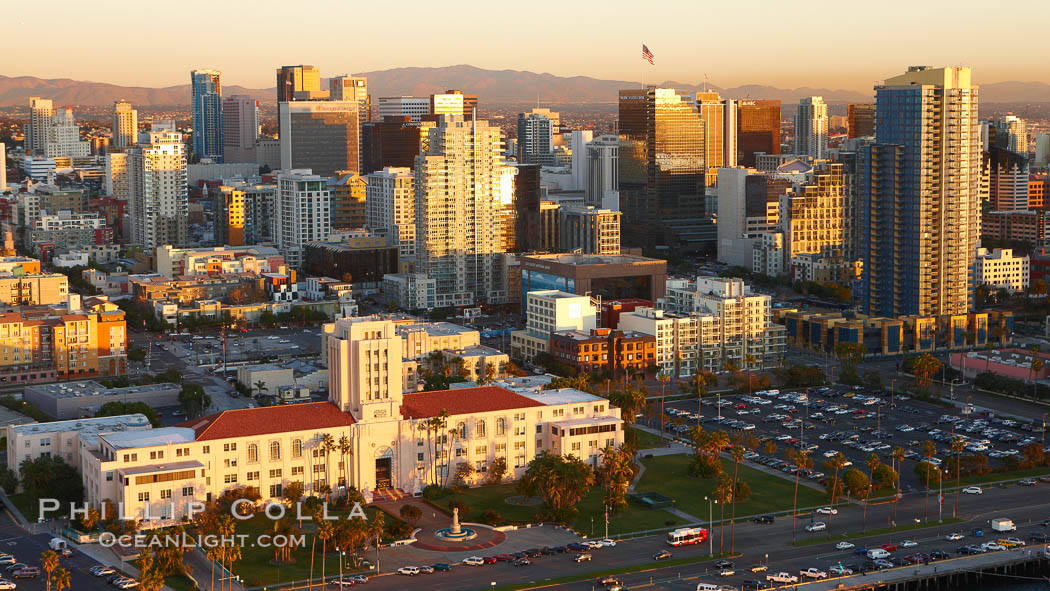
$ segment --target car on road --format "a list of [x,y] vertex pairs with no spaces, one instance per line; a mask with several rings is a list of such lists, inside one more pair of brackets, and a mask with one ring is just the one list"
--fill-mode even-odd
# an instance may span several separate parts
[[967,487],[962,489],[962,492],[966,494],[973,494],[980,495],[984,493],[981,487],[973,486]]
[[719,576],[724,577],[734,576],[736,573],[734,569],[730,568],[719,569],[718,574]]
[[568,550],[578,552],[582,552],[590,549],[588,545],[576,542],[572,542],[566,546]]
[[419,570],[420,574],[433,574],[435,571],[434,567],[429,566],[426,565],[419,567]]
[[981,548],[986,552],[993,551],[1002,551],[1008,549],[1004,545],[993,542],[986,542],[981,544]]
[[1033,479],[1027,478],[1019,481],[1018,482],[1019,485],[1024,486],[1035,486],[1037,482]]
[[836,549],[841,550],[846,550],[854,548],[855,546],[854,544],[849,542],[844,541],[836,544]]
[[758,564],[750,566],[749,571],[753,573],[764,572],[768,571],[768,566],[764,564]]
[[825,531],[827,528],[826,523],[822,522],[815,522],[805,526],[805,530],[809,532]]
[[964,538],[963,534],[959,533],[951,533],[945,536],[945,540],[950,541],[958,541]]
[[829,566],[828,571],[832,576],[845,576],[854,574],[853,570],[840,564]]
[[895,566],[891,561],[884,559],[875,559],[873,562],[875,567],[879,569],[883,569],[892,568]]
[[90,573],[97,577],[115,574],[116,571],[112,568],[107,566],[101,565],[96,565],[89,570]]
[[7,565],[14,564],[18,561],[14,556],[8,555],[0,556],[0,565]]
[[617,542],[611,539],[606,538],[599,541],[599,547],[615,547],[617,544]]
[[823,507],[816,510],[817,514],[837,515],[838,511],[837,509],[830,507]]
[[439,572],[447,572],[451,570],[452,566],[450,563],[440,562],[432,565],[433,570]]
[[896,551],[898,547],[896,544],[888,543],[880,546],[878,547],[880,548],[887,551],[888,552],[892,552]]
[[487,564],[494,564],[498,562],[498,561],[495,556],[484,556],[486,557],[482,557],[484,563]]
[[899,546],[902,548],[908,548],[915,547],[919,544],[918,543],[912,540],[904,540],[900,542]]
[[766,580],[771,582],[780,583],[798,583],[799,579],[798,576],[792,575],[786,572],[780,572],[766,575]]
[[948,553],[940,550],[936,550],[929,553],[930,561],[945,560],[951,558],[951,555]]
[[597,583],[607,591],[620,591],[624,588],[621,580],[611,576],[606,576],[598,578]]
[[399,575],[414,576],[419,574],[420,572],[419,568],[414,566],[406,566],[398,569],[397,572]]
[[532,561],[527,557],[523,557],[515,560],[512,564],[517,567],[520,566],[527,566],[532,564]]
[[471,556],[463,559],[462,562],[463,564],[473,566],[480,566],[484,564],[483,558],[476,556]]
[[717,568],[730,568],[733,566],[733,562],[725,559],[715,562],[714,566]]
[[590,553],[582,553],[576,555],[573,559],[576,563],[580,563],[586,561],[591,561],[593,557]]
[[339,579],[333,580],[329,582],[329,586],[341,589],[354,586],[356,583],[348,578]]
[[653,560],[659,560],[668,559],[672,557],[672,553],[667,550],[661,550],[653,554],[652,557]]
[[986,551],[979,546],[973,545],[968,545],[961,547],[957,548],[956,553],[960,555],[969,555],[980,554]]
[[771,524],[775,522],[775,517],[772,515],[766,514],[768,515],[764,515],[753,517],[752,521],[757,524]]
[[828,577],[827,573],[815,567],[811,567],[804,570],[799,571],[800,576],[813,579],[823,579]]

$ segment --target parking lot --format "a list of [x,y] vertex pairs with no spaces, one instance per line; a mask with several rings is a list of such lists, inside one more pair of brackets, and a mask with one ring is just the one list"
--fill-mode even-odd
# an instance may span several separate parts
[[[1041,425],[967,412],[967,408],[948,408],[898,395],[892,397],[886,392],[836,386],[803,390],[772,390],[740,395],[705,398],[699,410],[695,399],[665,403],[668,418],[664,425],[665,432],[677,432],[681,438],[688,439],[689,428],[698,423],[706,429],[753,435],[763,443],[750,452],[746,460],[794,474],[794,467],[785,458],[788,449],[807,449],[815,467],[802,475],[818,482],[827,477],[822,464],[835,453],[843,453],[849,466],[865,469],[867,457],[875,453],[883,464],[891,465],[893,449],[900,446],[905,452],[905,460],[900,470],[902,490],[906,492],[922,490],[919,478],[914,472],[915,463],[923,460],[922,449],[925,440],[933,441],[937,453],[929,460],[938,467],[954,456],[950,446],[953,436],[959,436],[967,446],[962,455],[984,453],[991,468],[1000,465],[1010,456],[1020,457],[1022,448],[1032,443],[1043,445]],[[767,440],[776,445],[776,452],[770,455],[765,450]]]
[[[53,536],[47,533],[35,534],[28,534],[16,525],[5,513],[0,518],[0,553],[11,554],[17,562],[36,567],[41,567],[41,556],[48,548],[48,542]],[[60,567],[70,571],[72,584],[71,589],[75,591],[86,590],[111,590],[116,589],[104,579],[93,576],[88,570],[99,563],[75,549],[70,557],[60,557]],[[18,579],[16,583],[19,590],[43,591],[46,587],[46,576],[42,573],[39,577],[32,579]],[[10,565],[0,565],[0,577],[10,580],[11,576],[6,570]]]

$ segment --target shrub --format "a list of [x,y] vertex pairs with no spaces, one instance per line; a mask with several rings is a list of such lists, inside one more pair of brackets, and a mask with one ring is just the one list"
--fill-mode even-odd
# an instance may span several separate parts
[[486,509],[481,515],[479,521],[484,524],[494,526],[502,525],[504,522],[502,515],[497,511],[493,509]]

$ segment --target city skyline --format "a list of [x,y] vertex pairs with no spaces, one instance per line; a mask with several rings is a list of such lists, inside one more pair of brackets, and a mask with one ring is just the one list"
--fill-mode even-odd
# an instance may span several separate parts
[[[922,64],[967,65],[979,73],[978,82],[1025,81],[1050,82],[1035,53],[1018,52],[987,34],[983,25],[997,16],[995,7],[973,1],[957,3],[946,13],[941,2],[911,3],[893,0],[878,13],[861,15],[853,7],[827,4],[827,10],[795,14],[786,10],[775,19],[748,20],[745,27],[727,26],[733,20],[746,17],[734,7],[681,4],[651,17],[635,14],[634,5],[620,0],[610,5],[591,2],[557,6],[563,26],[591,27],[600,9],[600,27],[594,35],[534,36],[515,41],[506,34],[511,14],[472,1],[453,14],[419,2],[404,9],[418,17],[397,22],[397,37],[419,41],[392,44],[389,30],[364,26],[350,39],[329,35],[306,35],[296,40],[294,52],[278,44],[246,44],[225,34],[228,22],[237,21],[240,28],[264,35],[272,20],[272,10],[245,11],[239,3],[216,5],[193,0],[169,22],[174,30],[193,30],[196,36],[211,40],[206,44],[189,44],[180,52],[143,51],[127,54],[117,45],[79,43],[78,30],[113,26],[113,14],[124,14],[122,32],[129,44],[147,47],[155,41],[155,28],[129,5],[125,12],[116,6],[104,12],[63,0],[54,7],[66,17],[50,23],[53,52],[26,52],[5,75],[71,79],[151,87],[183,84],[188,70],[197,67],[222,70],[229,83],[254,88],[273,87],[273,63],[312,63],[333,75],[407,67],[436,67],[466,63],[485,69],[506,69],[651,83],[670,81],[694,84],[707,80],[721,87],[758,83],[790,88],[808,86],[863,90],[904,66]],[[301,14],[325,14],[326,23],[359,16],[352,6],[318,0]],[[28,16],[15,10],[11,40],[16,46],[33,43]],[[1015,33],[1020,39],[1038,34],[1038,19],[1019,19]],[[822,34],[796,38],[790,32],[813,26],[812,14],[823,14]],[[692,22],[727,22],[726,26],[705,28],[703,42],[698,48]],[[655,66],[648,65],[637,53],[643,42],[655,53]],[[702,45],[727,49],[708,59]],[[1038,10],[1035,2],[1022,2],[1019,11]],[[887,30],[893,30],[895,43],[883,41]],[[943,25],[932,29],[926,25],[936,18]],[[441,30],[440,44],[427,40]],[[84,57],[74,63],[64,57],[72,54]],[[207,11],[208,20],[194,16]]]

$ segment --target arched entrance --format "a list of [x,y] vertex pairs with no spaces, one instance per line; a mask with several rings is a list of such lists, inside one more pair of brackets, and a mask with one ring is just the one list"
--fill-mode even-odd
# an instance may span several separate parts
[[385,446],[376,450],[375,455],[375,477],[376,489],[387,489],[393,487],[393,468],[392,464],[393,458],[393,452],[391,448]]

